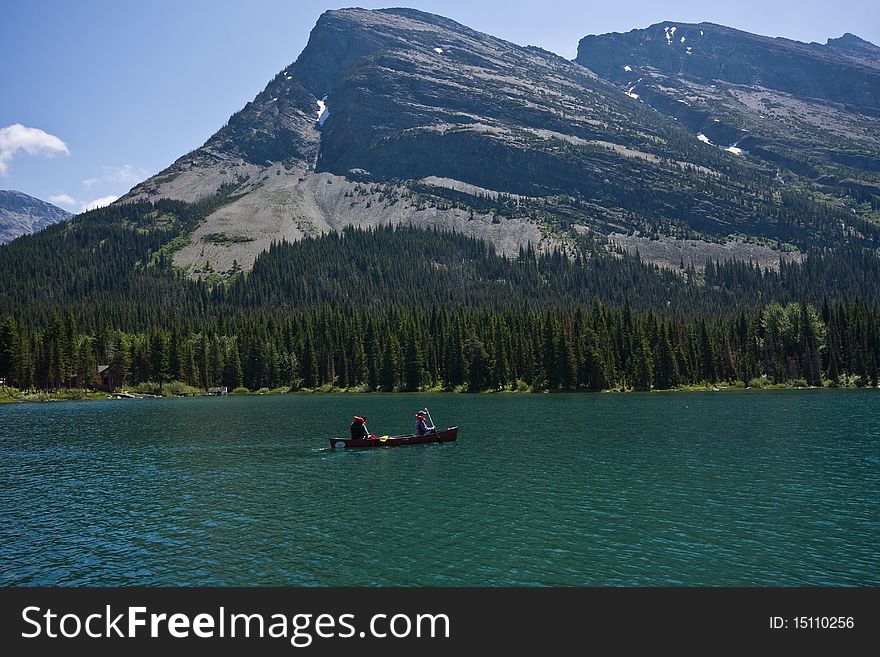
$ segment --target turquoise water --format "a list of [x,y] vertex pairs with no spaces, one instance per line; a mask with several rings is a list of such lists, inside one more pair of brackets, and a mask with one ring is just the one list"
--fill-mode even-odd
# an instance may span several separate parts
[[[0,413],[0,585],[880,585],[880,423],[877,391],[763,391],[738,393],[555,395],[322,395],[2,405]],[[428,405],[438,425],[461,425],[458,443],[355,451],[329,451],[327,437],[346,435],[352,414],[364,414],[374,434],[408,432],[415,409]]]

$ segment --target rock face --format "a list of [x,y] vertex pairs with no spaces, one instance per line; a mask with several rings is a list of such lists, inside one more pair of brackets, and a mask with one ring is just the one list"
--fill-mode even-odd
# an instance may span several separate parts
[[[619,233],[717,239],[736,233],[767,240],[812,240],[806,233],[781,236],[770,218],[779,214],[777,167],[697,140],[692,123],[663,109],[663,88],[645,85],[645,95],[658,99],[655,107],[626,85],[630,78],[612,74],[620,46],[629,35],[610,35],[599,49],[583,45],[578,64],[533,47],[522,47],[473,30],[445,18],[409,9],[344,9],[321,15],[302,54],[201,147],[135,188],[122,200],[169,198],[190,201],[220,196],[225,204],[205,219],[174,259],[192,275],[248,269],[256,256],[276,239],[292,240],[349,225],[404,223],[449,228],[484,237],[508,254],[529,243],[539,248],[563,244],[577,236]],[[803,46],[792,62],[808,61],[816,47],[828,53],[828,78],[857,67],[867,78],[853,93],[867,112],[878,107],[873,96],[869,44],[846,38],[836,46]],[[728,118],[715,122],[705,108],[693,107],[713,129],[708,142],[725,135],[725,145],[756,133]],[[682,53],[652,67],[651,79],[675,81],[676,90],[698,82],[678,82],[682,58],[692,59],[673,33]],[[759,52],[735,65],[728,87],[754,83],[763,56]],[[814,84],[803,69],[786,77],[786,96]],[[828,89],[821,106],[831,115],[846,114],[832,99],[845,94],[843,86]],[[854,143],[875,139],[872,126],[844,125]],[[648,68],[656,54],[653,45],[637,55],[633,65]],[[746,99],[733,104],[761,103],[756,87],[745,87]],[[671,48],[662,25],[650,34],[662,47]],[[719,64],[709,62],[698,80],[718,74]],[[588,52],[601,52],[591,67],[582,66]],[[852,151],[852,157],[872,157],[869,151]],[[772,150],[772,144],[755,143],[751,147]]]
[[[580,41],[576,60],[609,80],[619,81],[633,77],[622,75],[650,68],[664,75],[682,77],[703,82],[721,81],[736,85],[763,87],[795,95],[875,109],[880,108],[880,62],[877,47],[850,34],[829,41],[828,45],[808,44],[781,38],[764,37],[709,23],[693,24],[659,23],[643,30],[634,30],[628,33],[585,37]],[[630,72],[624,71],[627,65],[634,69]],[[868,57],[873,51],[874,59]]]
[[20,236],[34,233],[53,224],[69,219],[72,214],[52,204],[20,192],[0,190],[0,244],[6,243]]
[[851,33],[846,33],[838,38],[831,38],[827,40],[826,47],[836,53],[854,60],[859,63],[874,69],[880,67],[880,48],[874,44],[862,39]]
[[652,107],[678,121],[713,144],[764,160],[785,173],[833,184],[845,179],[874,188],[880,180],[880,48],[849,33],[824,45],[760,36],[708,23],[688,24],[665,22],[629,32],[586,37],[580,41],[576,61],[632,93]]

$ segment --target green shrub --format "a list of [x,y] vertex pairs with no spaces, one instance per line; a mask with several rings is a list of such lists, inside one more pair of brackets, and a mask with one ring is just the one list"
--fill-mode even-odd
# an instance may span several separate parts
[[516,392],[531,392],[532,389],[530,385],[521,379],[517,379],[515,385],[516,386],[512,389]]
[[17,401],[23,398],[21,391],[16,388],[11,387],[3,385],[0,388],[0,401]]
[[201,394],[202,391],[198,388],[189,385],[180,381],[173,381],[163,386],[163,393],[167,395],[196,395]]
[[159,384],[151,382],[143,382],[135,386],[128,388],[128,391],[133,393],[157,395],[159,394]]

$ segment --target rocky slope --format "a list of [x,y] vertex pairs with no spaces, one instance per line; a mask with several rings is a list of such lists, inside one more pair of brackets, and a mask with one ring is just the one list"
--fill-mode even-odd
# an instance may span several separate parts
[[708,181],[725,186],[733,198],[738,182],[754,174],[749,167],[698,142],[671,121],[663,119],[580,66],[541,50],[521,47],[472,30],[447,19],[411,10],[351,10],[329,11],[320,18],[303,53],[206,144],[134,189],[124,200],[170,198],[192,201],[222,193],[229,200],[196,230],[190,243],[176,252],[175,262],[197,276],[201,270],[231,271],[235,264],[246,268],[274,239],[294,239],[351,224],[414,223],[452,228],[487,237],[507,253],[527,243],[562,243],[571,224],[581,224],[603,233],[679,220],[712,229],[717,215],[748,218],[738,205],[698,191]]
[[[583,238],[627,234],[638,239],[686,238],[718,241],[747,238],[762,248],[784,241],[800,246],[846,239],[874,239],[845,212],[802,221],[801,204],[810,201],[783,194],[778,165],[697,140],[692,122],[657,111],[610,72],[612,65],[588,68],[539,49],[512,44],[438,16],[407,9],[374,10],[345,9],[321,15],[302,54],[200,148],[132,190],[122,201],[168,198],[190,201],[221,197],[224,203],[204,220],[173,258],[193,276],[249,269],[257,255],[278,239],[292,240],[349,225],[405,223],[454,229],[489,239],[503,252],[512,253],[529,242],[539,248]],[[854,93],[869,117],[877,103],[872,98],[868,46],[845,38],[828,55],[833,76],[841,60],[866,72],[870,79]],[[727,144],[753,134],[725,117],[708,141]],[[856,146],[875,139],[873,124],[841,126],[854,145],[851,155],[873,157]],[[678,86],[695,84],[657,67],[657,79],[673,78]],[[826,112],[846,114],[831,97],[819,101]],[[761,57],[741,65],[745,72],[757,66]],[[647,67],[652,54],[646,51],[637,65]],[[772,151],[773,143],[748,145]],[[750,95],[738,104],[762,101]]]
[[764,161],[774,167],[782,177],[798,177],[829,187],[842,187],[845,191],[862,190],[853,199],[880,192],[880,48],[849,33],[824,45],[760,36],[709,23],[689,24],[666,22],[630,32],[586,37],[580,42],[576,60],[658,111],[678,120],[696,137],[740,155]]
[[50,225],[69,219],[72,214],[54,205],[23,193],[10,190],[0,190],[0,244],[6,243],[20,236],[36,232]]

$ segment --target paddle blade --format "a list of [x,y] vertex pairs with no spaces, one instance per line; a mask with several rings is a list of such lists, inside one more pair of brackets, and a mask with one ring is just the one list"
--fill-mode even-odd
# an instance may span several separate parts
[[385,442],[391,436],[387,435],[384,435],[379,438],[379,439],[381,442]]

